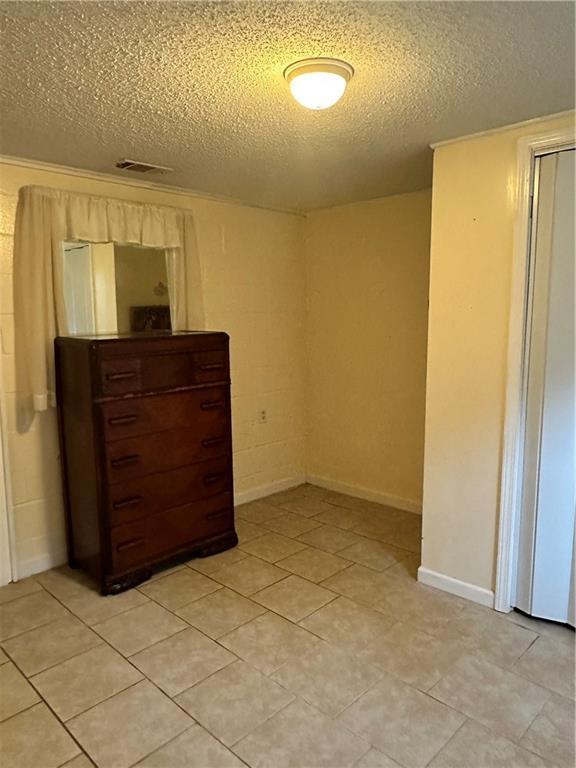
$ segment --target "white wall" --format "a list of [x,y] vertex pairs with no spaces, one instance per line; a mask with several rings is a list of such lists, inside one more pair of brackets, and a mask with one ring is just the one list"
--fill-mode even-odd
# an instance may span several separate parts
[[[227,331],[231,338],[232,394],[235,488],[239,498],[257,496],[280,487],[301,482],[304,476],[304,363],[305,276],[302,241],[304,217],[149,189],[40,169],[5,164],[0,166],[0,326],[9,448],[17,542],[16,558],[20,576],[42,570],[66,559],[58,457],[55,411],[39,414],[30,433],[16,433],[12,283],[12,244],[18,188],[23,185],[36,184],[162,205],[185,207],[194,211],[203,273],[207,328]],[[265,424],[259,423],[258,413],[265,408],[269,417]]]

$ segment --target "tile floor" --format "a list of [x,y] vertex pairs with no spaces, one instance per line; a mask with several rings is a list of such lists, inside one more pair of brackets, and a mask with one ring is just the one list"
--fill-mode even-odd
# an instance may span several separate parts
[[86,576],[63,567],[0,589],[0,760],[3,768],[122,768],[136,765],[151,768],[345,768],[531,768],[574,766],[574,632],[515,614],[505,616],[416,583],[421,522],[417,516],[306,485],[236,509],[240,546],[223,554],[178,566],[119,596],[102,598]]

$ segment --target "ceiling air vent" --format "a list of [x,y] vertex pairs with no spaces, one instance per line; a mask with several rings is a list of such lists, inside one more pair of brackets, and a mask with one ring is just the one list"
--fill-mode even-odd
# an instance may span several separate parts
[[129,171],[145,174],[163,174],[173,172],[173,168],[127,159],[122,159],[116,163],[116,168]]

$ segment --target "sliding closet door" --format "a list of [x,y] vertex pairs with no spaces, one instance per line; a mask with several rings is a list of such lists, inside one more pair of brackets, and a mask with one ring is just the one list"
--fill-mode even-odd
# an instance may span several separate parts
[[575,460],[574,311],[575,248],[574,233],[574,208],[575,152],[571,150],[546,156],[537,161],[531,276],[526,350],[527,386],[522,518],[521,522],[516,606],[532,615],[562,622],[568,622],[574,551]]

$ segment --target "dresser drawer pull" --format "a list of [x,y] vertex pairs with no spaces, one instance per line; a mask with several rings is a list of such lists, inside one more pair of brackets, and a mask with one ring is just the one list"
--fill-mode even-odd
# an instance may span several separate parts
[[130,540],[121,543],[116,546],[116,551],[120,552],[142,546],[146,540],[144,537],[141,537]]
[[137,414],[130,414],[122,416],[109,418],[107,423],[112,426],[119,425],[131,424],[137,420]]
[[132,465],[140,462],[141,456],[137,454],[117,458],[111,461],[111,465],[113,468],[117,468]]
[[127,371],[123,372],[119,372],[106,374],[106,379],[109,381],[117,381],[129,379],[136,377],[137,372],[133,371]]
[[207,519],[212,519],[223,516],[228,514],[229,512],[228,508],[218,510],[207,513],[206,518]]
[[224,441],[224,437],[213,437],[215,438],[210,438],[202,440],[201,446],[207,448],[219,445]]
[[225,477],[223,473],[212,473],[204,476],[204,485],[211,485],[218,482],[221,478]]
[[224,367],[223,363],[205,363],[203,364],[199,364],[198,367],[200,371],[209,371],[222,370]]
[[212,410],[219,409],[224,407],[224,401],[208,401],[201,403],[201,410]]
[[133,496],[113,502],[113,509],[120,509],[132,506],[136,506],[142,502],[142,496]]

